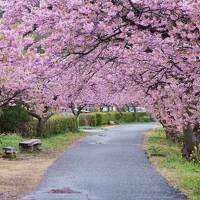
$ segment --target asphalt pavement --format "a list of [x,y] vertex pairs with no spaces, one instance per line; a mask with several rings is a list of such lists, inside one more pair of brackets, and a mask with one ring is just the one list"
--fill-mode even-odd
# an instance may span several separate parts
[[124,125],[105,129],[102,131],[97,131],[94,135],[87,137],[70,149],[69,149],[49,168],[35,192],[23,198],[23,200],[184,200],[185,198],[181,193],[177,191],[168,184],[151,165],[145,155],[143,148],[143,139],[145,133],[157,125],[153,123],[148,124]]

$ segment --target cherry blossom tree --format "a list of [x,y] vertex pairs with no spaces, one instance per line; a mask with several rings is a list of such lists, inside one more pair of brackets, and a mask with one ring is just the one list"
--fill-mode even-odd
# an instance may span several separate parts
[[[199,59],[200,18],[199,14],[200,2],[196,0],[187,1],[183,0],[168,0],[164,1],[160,0],[153,1],[147,0],[111,0],[103,1],[77,0],[73,1],[67,0],[11,0],[0,2],[5,11],[4,16],[5,23],[8,28],[19,23],[20,28],[14,35],[15,39],[19,35],[25,39],[29,38],[26,42],[26,46],[28,46],[28,52],[44,51],[50,61],[46,65],[47,71],[57,64],[67,77],[71,76],[68,70],[77,77],[76,80],[85,80],[73,84],[72,92],[61,92],[57,101],[58,107],[62,105],[67,105],[70,98],[74,97],[76,102],[79,97],[76,91],[83,91],[84,101],[89,102],[92,98],[93,101],[104,102],[114,101],[118,104],[125,104],[131,101],[140,101],[150,111],[154,114],[167,130],[176,129],[174,132],[183,132],[185,141],[184,153],[188,158],[197,145],[197,140],[194,131],[198,132],[199,128],[199,97],[200,93],[199,82],[199,73],[200,57]],[[91,98],[85,98],[84,93],[90,91],[95,92],[90,87],[93,80],[99,88],[99,98],[95,100],[95,95]],[[120,91],[121,99],[110,98],[113,91]],[[97,77],[104,78],[103,84],[99,86]],[[86,88],[79,87],[83,82]],[[61,85],[58,80],[55,84]],[[30,38],[29,35],[34,35],[34,37]],[[93,75],[99,73],[98,77]],[[123,95],[125,90],[127,95]],[[134,94],[134,97],[128,97]]]

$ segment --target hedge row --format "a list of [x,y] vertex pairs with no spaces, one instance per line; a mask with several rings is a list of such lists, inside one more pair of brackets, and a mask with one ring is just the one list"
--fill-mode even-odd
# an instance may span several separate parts
[[[71,132],[78,132],[78,125],[76,117],[70,116],[54,116],[48,120],[47,125],[46,133],[42,134],[46,137],[52,136],[55,135],[62,133]],[[37,119],[36,121],[35,119],[28,123],[28,126],[27,135],[22,134],[25,136],[34,137],[32,136],[37,136],[36,130],[37,124]]]
[[61,117],[54,117],[48,120],[47,125],[47,132],[48,136],[55,135],[60,133],[69,132],[77,132],[78,130],[78,125],[76,117],[69,117],[61,116],[63,117],[59,116]]
[[[79,126],[100,126],[107,125],[112,121],[116,123],[117,124],[121,123],[142,122],[147,122],[152,121],[151,117],[146,113],[137,113],[137,114],[130,112],[124,112],[120,114],[120,113],[116,112],[112,112],[102,113],[99,112],[95,113],[90,113],[82,114],[80,115],[78,121],[76,117],[70,116],[54,116],[48,120],[47,125],[47,130],[45,134],[44,134],[46,137],[66,132],[77,132],[78,130],[78,124],[79,122]],[[31,122],[31,128],[29,132],[32,136],[37,134],[36,133],[36,127],[37,121],[35,120]]]
[[88,113],[86,114],[81,114],[79,117],[79,125],[82,126],[96,126],[97,124],[97,122],[96,113]]
[[122,123],[141,122],[148,122],[153,121],[153,120],[150,115],[144,112],[139,113],[127,112],[117,113],[119,112],[113,112],[99,113],[100,112],[96,113],[81,114],[79,118],[79,125],[82,126],[98,126],[107,125],[112,121],[116,123],[117,124]]
[[[144,122],[153,121],[147,113],[139,113],[125,112],[121,113],[115,112],[97,112],[95,113],[85,113],[80,115],[78,119],[72,116],[65,116],[61,115],[61,116],[56,115],[50,118],[47,123],[47,127],[46,132],[42,134],[47,137],[61,133],[68,132],[78,132],[78,123],[80,127],[81,126],[99,126],[108,125],[112,121],[117,124],[122,123],[140,122]],[[19,105],[15,107],[7,108],[0,110],[0,132],[7,133],[12,132],[19,133],[23,136],[28,137],[33,137],[37,136],[36,130],[37,124],[37,120],[31,118],[28,114],[25,109]]]

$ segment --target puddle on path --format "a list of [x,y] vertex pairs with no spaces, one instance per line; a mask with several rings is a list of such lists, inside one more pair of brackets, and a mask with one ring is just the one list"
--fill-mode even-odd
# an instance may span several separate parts
[[106,135],[104,134],[99,134],[98,136],[102,137],[106,137]]

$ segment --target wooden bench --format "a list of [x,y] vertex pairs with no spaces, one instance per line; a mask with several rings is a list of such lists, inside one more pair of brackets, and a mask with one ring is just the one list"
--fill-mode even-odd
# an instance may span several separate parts
[[3,150],[4,152],[3,157],[6,158],[16,158],[17,151],[15,147],[4,147]]
[[19,143],[19,147],[21,151],[30,151],[28,152],[36,151],[40,151],[41,149],[41,144],[42,146],[41,140],[37,139],[29,139],[31,140],[27,140]]

